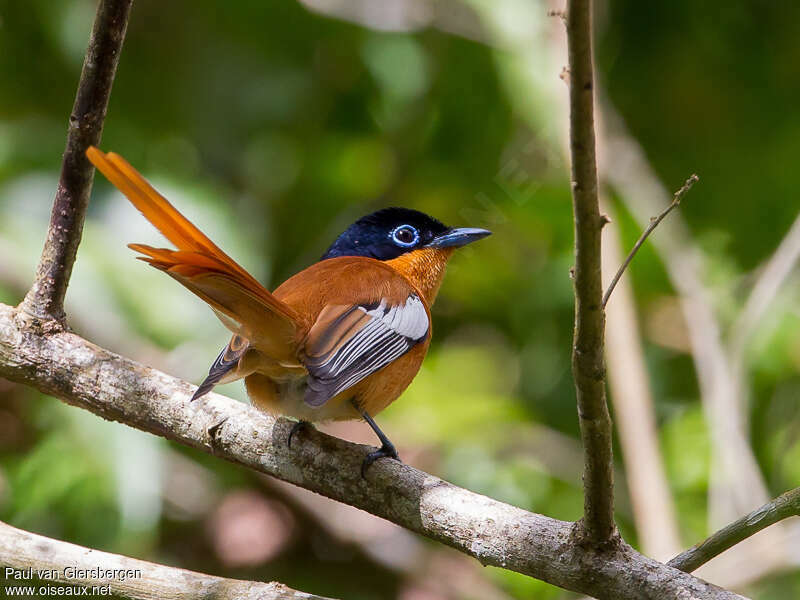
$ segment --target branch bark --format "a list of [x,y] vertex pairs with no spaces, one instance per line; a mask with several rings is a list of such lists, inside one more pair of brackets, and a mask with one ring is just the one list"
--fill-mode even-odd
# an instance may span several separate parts
[[[42,573],[46,571],[55,574],[55,578],[40,579],[42,584],[51,585],[56,583],[86,587],[103,586],[115,596],[136,600],[185,600],[201,598],[213,598],[217,600],[330,600],[323,597],[297,591],[275,582],[266,583],[229,579],[162,565],[87,548],[20,530],[0,521],[0,565],[7,584],[28,587],[36,584],[28,580],[15,580],[12,573]],[[99,578],[91,575],[93,570],[102,569],[107,575]],[[8,577],[7,570],[13,570]]]
[[67,142],[47,236],[33,285],[20,306],[23,310],[41,319],[57,323],[61,328],[65,325],[64,298],[80,241],[95,170],[84,154],[89,145],[97,145],[100,140],[111,90],[127,26],[132,0],[100,0],[79,83],[75,101],[69,121]]
[[194,386],[102,349],[67,331],[43,336],[32,327],[30,315],[0,304],[0,376],[26,384],[102,416],[202,450],[357,507],[450,546],[487,564],[513,570],[562,587],[604,599],[689,597],[729,599],[741,597],[643,556],[620,540],[599,549],[576,540],[575,524],[531,513],[463,489],[395,461],[381,461],[369,469],[366,482],[360,475],[360,464],[369,449],[315,432],[304,433],[289,450],[286,443],[293,422],[271,417],[251,407],[212,393],[201,402],[189,403]]
[[730,548],[767,527],[792,516],[800,516],[800,487],[785,493],[718,531],[704,541],[685,551],[669,561],[669,565],[685,572],[691,572]]
[[592,0],[569,0],[566,23],[569,63],[570,133],[570,150],[572,166],[572,187],[575,233],[575,258],[574,279],[576,310],[572,362],[575,381],[581,435],[584,447],[584,514],[582,529],[587,540],[594,544],[603,544],[615,535],[613,487],[613,469],[611,439],[611,423],[605,391],[604,338],[605,317],[602,304],[601,253],[601,230],[606,221],[599,212],[594,125],[594,92],[592,46]]

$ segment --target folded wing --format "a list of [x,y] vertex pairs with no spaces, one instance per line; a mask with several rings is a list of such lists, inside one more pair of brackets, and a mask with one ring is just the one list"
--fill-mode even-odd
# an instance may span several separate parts
[[304,346],[304,364],[309,374],[305,402],[311,406],[321,406],[330,399],[401,356],[426,338],[430,326],[428,314],[422,300],[412,292],[403,303],[391,304],[384,299],[377,303],[344,306],[340,305],[330,305],[325,307],[310,330]]

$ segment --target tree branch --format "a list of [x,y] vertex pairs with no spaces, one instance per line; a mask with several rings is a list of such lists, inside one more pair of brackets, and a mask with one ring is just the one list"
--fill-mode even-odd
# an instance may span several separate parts
[[581,435],[584,447],[584,508],[583,531],[591,543],[600,544],[611,539],[616,530],[613,517],[613,470],[611,440],[611,423],[605,396],[604,331],[605,318],[602,306],[601,253],[601,230],[605,222],[599,211],[595,150],[592,45],[592,0],[569,0],[566,20],[570,78],[570,150],[572,166],[572,186],[575,232],[575,258],[574,279],[576,310],[572,363],[575,382]]
[[669,561],[669,565],[682,571],[691,572],[738,543],[750,537],[769,526],[789,517],[800,516],[800,488],[796,488],[783,494],[720,530],[702,542],[685,551]]
[[605,308],[611,295],[622,275],[640,248],[652,232],[670,212],[678,206],[685,195],[700,178],[695,174],[692,174],[686,181],[682,187],[674,193],[672,201],[658,216],[651,218],[650,223],[641,235],[611,281],[603,297],[602,304],[603,308]]
[[195,387],[98,347],[67,331],[47,336],[36,332],[30,315],[0,304],[0,376],[23,383],[102,416],[202,450],[357,507],[450,546],[487,564],[516,571],[565,588],[601,598],[669,598],[690,595],[694,598],[741,598],[641,555],[620,540],[601,549],[584,545],[574,538],[574,524],[531,513],[463,489],[396,461],[381,461],[370,468],[365,482],[359,468],[368,449],[316,432],[304,433],[289,450],[286,441],[293,422],[274,418],[248,406],[212,393],[200,402],[188,402]]
[[[0,521],[0,564],[7,585],[39,586],[30,580],[15,580],[14,574],[50,572],[57,577],[38,578],[42,584],[51,585],[55,583],[87,587],[102,586],[115,596],[136,600],[185,600],[201,598],[213,598],[217,600],[331,600],[319,596],[296,591],[276,582],[264,583],[230,579],[157,564],[87,548],[20,530]],[[90,572],[101,568],[108,576],[96,577]],[[108,571],[116,571],[109,577]]]
[[97,145],[100,140],[111,90],[126,30],[132,0],[100,0],[79,83],[75,101],[70,118],[66,149],[63,156],[61,173],[52,211],[50,225],[34,283],[20,307],[36,317],[57,322],[63,327],[65,316],[63,303],[81,236],[95,170],[84,154],[89,145]]

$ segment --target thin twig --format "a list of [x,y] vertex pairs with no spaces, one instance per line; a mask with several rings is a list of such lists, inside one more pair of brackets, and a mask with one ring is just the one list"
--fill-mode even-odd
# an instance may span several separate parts
[[[0,522],[0,565],[6,584],[24,589],[40,591],[40,595],[62,595],[73,590],[69,587],[88,588],[89,595],[109,595],[136,600],[182,600],[190,598],[212,598],[220,600],[327,600],[322,597],[293,590],[279,583],[267,583],[230,579],[162,565],[87,548],[24,531]],[[41,575],[39,582],[29,580],[28,573]],[[52,587],[45,594],[41,593],[42,584]]]
[[618,282],[640,248],[652,232],[670,212],[680,205],[680,203],[684,196],[699,179],[696,174],[692,174],[686,181],[682,187],[674,193],[672,201],[668,207],[657,216],[652,218],[648,226],[634,245],[632,249],[610,283],[603,297],[602,304],[603,308],[605,308],[612,293]]
[[[630,280],[621,280],[614,304],[607,309],[606,348],[610,398],[614,413],[621,454],[625,467],[624,477],[626,481],[639,543],[643,553],[658,560],[666,560],[678,553],[682,548],[674,503],[665,472],[663,457],[659,445],[657,422],[649,374],[647,368]],[[604,264],[619,264],[622,260],[619,231],[615,229],[604,234],[602,250]],[[614,218],[612,208],[601,193],[601,208]]]
[[767,527],[792,516],[800,516],[800,488],[796,488],[785,493],[720,530],[702,542],[685,551],[669,561],[668,565],[685,572],[690,573],[723,552]]
[[575,236],[575,260],[574,277],[575,299],[575,328],[572,360],[582,441],[584,448],[584,516],[581,533],[591,544],[600,545],[615,536],[613,486],[613,469],[611,439],[611,422],[606,401],[604,353],[604,314],[602,309],[601,248],[601,230],[606,221],[599,212],[594,123],[594,83],[592,49],[592,0],[569,0],[567,8],[567,35],[570,81],[569,87],[570,119],[570,146]]
[[88,146],[99,144],[111,90],[126,30],[132,0],[100,0],[79,83],[75,101],[69,121],[67,142],[47,236],[34,283],[20,306],[23,310],[39,318],[63,324],[65,317],[63,304],[68,284],[80,241],[93,180],[94,169],[84,154]]

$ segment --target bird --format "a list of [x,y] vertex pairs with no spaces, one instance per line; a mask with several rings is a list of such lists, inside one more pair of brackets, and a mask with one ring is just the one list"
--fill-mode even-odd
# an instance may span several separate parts
[[127,246],[140,254],[136,257],[170,276],[208,304],[232,336],[210,368],[207,376],[191,397],[194,402],[217,385],[242,379],[253,406],[277,416],[284,415],[297,420],[286,441],[290,448],[294,434],[314,423],[362,418],[374,431],[382,446],[366,455],[361,468],[362,477],[373,462],[384,457],[400,460],[396,448],[378,426],[373,418],[401,395],[418,373],[431,341],[432,321],[430,309],[436,298],[453,250],[492,234],[486,228],[450,227],[420,211],[397,207],[382,208],[357,220],[335,239],[319,261],[296,274],[270,292],[187,219],[120,155],[90,146],[85,155],[177,249],[165,249],[134,243]]

